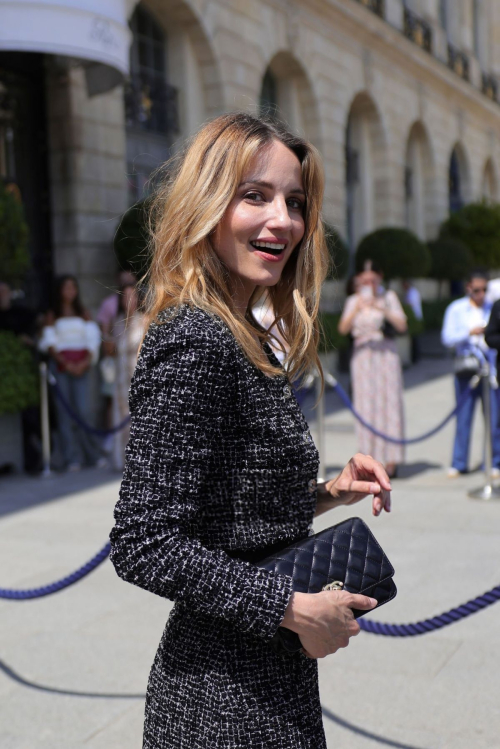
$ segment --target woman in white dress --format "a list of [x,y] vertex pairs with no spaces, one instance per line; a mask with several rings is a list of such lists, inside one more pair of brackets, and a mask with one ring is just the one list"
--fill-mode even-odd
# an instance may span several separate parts
[[[339,325],[339,332],[344,335],[351,334],[354,340],[354,349],[351,361],[351,376],[354,406],[364,419],[383,433],[401,440],[404,435],[403,386],[401,365],[394,337],[398,333],[404,333],[407,328],[406,317],[395,291],[385,291],[382,286],[382,275],[379,268],[371,261],[366,261],[364,269],[356,278],[356,292],[348,297]],[[397,465],[404,461],[404,446],[383,440],[356,421],[356,427],[359,450],[371,456],[385,465],[389,477],[395,476]]]
[[[89,419],[90,401],[90,368],[97,363],[101,340],[100,330],[81,302],[77,280],[71,274],[57,278],[53,309],[47,313],[39,345],[40,350],[49,354],[49,368],[56,378],[58,387],[63,397],[77,417],[87,423]],[[60,398],[56,398],[59,444],[66,470],[77,471],[84,465],[98,465],[104,462],[99,445],[93,435],[77,424],[64,405]]]

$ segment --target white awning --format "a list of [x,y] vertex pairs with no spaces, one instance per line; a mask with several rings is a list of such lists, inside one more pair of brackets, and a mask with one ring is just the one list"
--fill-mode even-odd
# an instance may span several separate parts
[[94,69],[103,73],[102,91],[115,85],[129,72],[129,50],[131,34],[127,22],[128,10],[133,3],[128,0],[0,0],[0,50],[39,52],[68,57],[99,64],[107,67]]

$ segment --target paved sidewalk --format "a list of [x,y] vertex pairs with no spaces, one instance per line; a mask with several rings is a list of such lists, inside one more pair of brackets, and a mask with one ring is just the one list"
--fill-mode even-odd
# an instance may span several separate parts
[[[87,578],[57,595],[29,602],[0,601],[0,749],[141,749],[143,699],[148,673],[171,604],[120,581],[107,561]],[[498,749],[500,745],[500,658],[499,647],[500,603],[438,632],[410,639],[385,638],[361,633],[348,649],[320,662],[321,691],[329,749],[361,749],[386,746],[413,749]],[[371,617],[385,621],[408,622],[438,614],[500,584],[500,502],[483,503],[467,499],[467,491],[482,484],[480,472],[449,481],[444,474],[450,455],[453,430],[452,423],[436,436],[409,449],[402,479],[394,480],[394,510],[389,517],[370,518],[368,503],[321,517],[318,529],[356,513],[368,521],[395,566],[399,597]],[[0,479],[0,587],[36,587],[69,573],[93,555],[107,539],[119,484],[115,473],[88,471],[44,480],[17,477]],[[423,432],[438,422],[452,407],[452,385],[447,362],[426,360],[407,373],[408,387],[405,396],[409,437]],[[352,417],[328,395],[327,439],[330,468],[344,464],[356,448]],[[479,463],[482,439],[480,418],[475,424],[472,465]]]

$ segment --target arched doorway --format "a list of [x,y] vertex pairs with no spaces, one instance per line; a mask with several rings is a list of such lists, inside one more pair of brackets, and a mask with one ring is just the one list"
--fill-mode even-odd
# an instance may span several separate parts
[[405,222],[407,227],[423,240],[431,236],[432,230],[432,198],[434,181],[433,174],[432,154],[426,129],[421,122],[417,122],[411,127],[407,143],[405,162],[404,183],[405,207]]
[[450,157],[448,177],[449,177],[449,209],[450,213],[454,213],[469,201],[469,174],[468,161],[463,146],[458,142],[454,147]]
[[498,183],[496,171],[493,161],[490,157],[486,163],[483,171],[482,188],[482,198],[490,202],[496,202],[498,199]]
[[304,70],[298,61],[287,52],[281,52],[274,56],[267,68],[263,77],[260,96],[260,112],[264,114],[268,113],[282,119],[292,131],[305,136],[313,142],[317,141],[318,124],[317,106],[312,88]]
[[351,252],[354,252],[361,238],[367,233],[386,222],[388,193],[387,160],[387,144],[379,112],[370,96],[364,92],[356,96],[350,108],[346,126],[345,142],[346,221],[348,242]]

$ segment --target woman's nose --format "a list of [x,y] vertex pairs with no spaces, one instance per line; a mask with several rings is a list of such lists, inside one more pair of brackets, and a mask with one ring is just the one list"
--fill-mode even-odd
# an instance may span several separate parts
[[290,229],[292,224],[287,204],[284,198],[277,198],[270,203],[270,211],[267,223],[269,227],[275,226],[284,229]]

